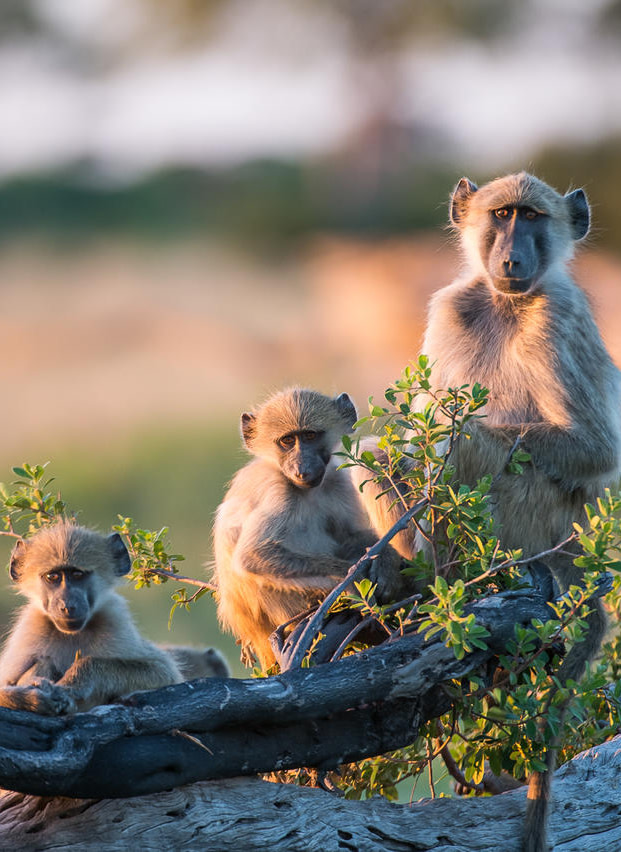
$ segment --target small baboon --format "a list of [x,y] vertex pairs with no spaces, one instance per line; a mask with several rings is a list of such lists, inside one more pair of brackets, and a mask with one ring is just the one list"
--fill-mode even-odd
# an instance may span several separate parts
[[[221,623],[242,641],[242,660],[249,665],[255,655],[264,669],[272,665],[276,659],[268,638],[275,628],[318,601],[345,576],[350,566],[377,540],[363,511],[347,469],[338,470],[338,462],[332,456],[343,434],[350,432],[357,418],[355,407],[347,394],[332,398],[317,392],[293,387],[273,395],[254,412],[241,415],[241,429],[244,445],[256,457],[238,472],[217,512],[214,526],[215,580],[217,588],[218,612]],[[395,597],[401,589],[400,557],[390,548],[373,563],[368,576],[377,584],[379,597]]]
[[21,611],[0,656],[0,706],[52,715],[86,710],[129,693],[180,682],[183,678],[172,657],[142,637],[135,626],[125,601],[112,588],[130,569],[130,558],[121,537],[115,533],[107,537],[70,522],[60,521],[42,529],[30,538],[17,541],[10,558],[10,574],[18,589],[30,601]]
[[[532,175],[523,172],[492,181],[480,188],[464,177],[457,184],[450,203],[450,221],[459,234],[466,261],[463,275],[432,297],[422,351],[430,357],[437,387],[454,387],[479,382],[491,391],[483,420],[468,424],[469,439],[460,439],[453,460],[458,480],[472,485],[484,474],[495,474],[490,498],[503,547],[522,549],[526,558],[554,547],[571,534],[573,522],[584,522],[584,503],[596,499],[606,487],[618,483],[621,457],[621,377],[606,351],[585,296],[566,269],[576,243],[587,235],[590,215],[585,193],[580,188],[563,196]],[[561,680],[581,678],[587,661],[597,653],[605,630],[605,617],[600,600],[592,600],[587,640],[571,649],[561,668]],[[544,848],[545,801],[549,790],[549,771],[530,785],[534,801],[529,807],[526,849],[536,852]],[[558,554],[546,560],[562,591],[581,580],[582,573],[570,556]],[[532,458],[520,477],[505,472],[510,452],[517,438]],[[416,548],[412,534],[407,542],[400,538],[406,556]],[[532,792],[540,782],[544,790]]]
[[230,677],[230,670],[228,664],[221,652],[214,648],[197,648],[189,646],[160,645],[161,649],[172,656],[185,681],[198,678],[221,677]]

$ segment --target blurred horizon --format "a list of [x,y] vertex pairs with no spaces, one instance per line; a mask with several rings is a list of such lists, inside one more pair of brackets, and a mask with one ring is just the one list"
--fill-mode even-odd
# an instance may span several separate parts
[[[621,179],[621,0],[529,0],[507,5],[488,0],[439,0],[414,4],[401,0],[291,0],[203,0],[80,0],[8,0],[0,10],[0,294],[0,392],[6,410],[0,480],[11,481],[11,465],[47,461],[65,498],[87,524],[107,530],[120,512],[147,528],[169,527],[173,548],[189,557],[181,571],[201,577],[210,558],[210,521],[232,475],[246,460],[238,435],[239,416],[277,387],[300,382],[328,393],[350,392],[362,413],[420,350],[428,296],[455,276],[460,260],[446,223],[448,194],[463,174],[480,183],[508,171],[530,170],[562,192],[583,185],[593,206],[593,228],[574,265],[615,362],[621,365],[621,209],[617,197]],[[128,595],[146,634],[161,641],[218,644],[241,673],[234,644],[218,632],[212,603],[202,599],[191,614],[177,613],[168,634],[169,585]],[[0,606],[6,628],[15,598],[6,593]],[[0,560],[8,557],[9,542],[0,538]]]

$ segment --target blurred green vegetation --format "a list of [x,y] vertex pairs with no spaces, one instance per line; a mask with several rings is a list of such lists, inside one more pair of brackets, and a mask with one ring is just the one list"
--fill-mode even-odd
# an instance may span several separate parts
[[[227,169],[209,171],[187,168],[169,169],[123,185],[101,177],[86,162],[62,171],[11,178],[0,187],[0,245],[18,237],[39,236],[56,241],[78,241],[94,236],[126,236],[149,240],[212,236],[259,252],[284,251],[316,233],[379,237],[441,227],[446,221],[446,198],[464,171],[479,184],[498,175],[472,172],[467,163],[429,165],[412,154],[384,164],[370,179],[343,155],[307,162],[259,160]],[[619,250],[618,234],[621,229],[621,211],[616,194],[621,174],[621,139],[613,138],[597,144],[544,149],[527,163],[509,163],[505,171],[529,169],[562,191],[571,186],[585,186],[595,209],[595,240],[603,246]]]
[[[80,522],[106,532],[117,522],[117,514],[131,517],[141,526],[151,528],[170,527],[169,539],[175,550],[187,558],[179,567],[183,573],[201,579],[209,576],[204,564],[211,559],[211,526],[213,514],[222,497],[225,486],[244,459],[235,428],[224,429],[206,424],[202,427],[180,426],[176,432],[136,433],[121,443],[93,448],[63,446],[49,458],[24,460],[32,462],[51,461],[47,469],[71,510],[78,511]],[[230,636],[224,636],[218,628],[214,603],[209,594],[200,599],[189,613],[179,610],[175,613],[171,631],[167,628],[171,593],[180,586],[172,581],[137,592],[127,585],[124,590],[139,625],[148,637],[157,641],[181,644],[214,645],[224,651],[236,676],[245,672],[239,661],[239,650]],[[5,626],[16,602],[11,593],[8,574],[2,574],[3,593],[0,599],[0,617]],[[12,544],[10,538],[0,537],[0,561],[6,565]],[[0,468],[0,481],[12,481],[11,466],[25,461],[15,458]]]
[[73,239],[92,235],[129,236],[156,239],[195,236],[205,232],[259,249],[281,248],[314,232],[337,232],[385,234],[432,226],[444,222],[444,211],[437,201],[445,198],[454,178],[445,171],[413,171],[407,175],[390,175],[371,191],[360,192],[354,178],[343,171],[294,162],[257,161],[224,171],[170,170],[148,176],[136,183],[120,186],[87,180],[80,169],[12,178],[0,186],[0,241],[31,235]]

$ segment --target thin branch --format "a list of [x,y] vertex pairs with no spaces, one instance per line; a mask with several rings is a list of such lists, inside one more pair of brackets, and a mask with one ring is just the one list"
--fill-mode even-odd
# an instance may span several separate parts
[[330,659],[330,662],[334,662],[341,658],[342,655],[347,647],[363,629],[377,620],[373,616],[368,616],[356,625],[342,641]]
[[516,438],[509,452],[506,460],[501,470],[496,473],[492,480],[492,485],[495,485],[505,473],[507,467],[510,463],[514,454],[518,448],[522,443],[523,434],[519,434]]
[[461,786],[472,790],[479,794],[485,792],[485,786],[481,783],[476,783],[466,780],[465,776],[459,767],[452,755],[449,748],[448,743],[444,743],[439,753],[445,765],[447,770],[453,779]]
[[199,587],[199,592],[201,589],[214,590],[216,588],[214,584],[209,583],[179,574],[172,571],[168,571],[164,569],[154,568],[148,568],[145,573],[155,575],[167,579],[172,579],[180,582]]
[[531,556],[518,559],[508,559],[488,569],[484,572],[476,577],[464,583],[465,588],[477,583],[494,575],[504,568],[506,568],[523,565],[527,565],[531,562],[543,559],[543,557],[561,552],[565,552],[563,549],[565,545],[577,538],[576,532],[572,534],[555,546]]
[[354,581],[363,576],[370,562],[381,554],[388,543],[400,532],[406,528],[411,518],[427,504],[427,499],[419,501],[406,512],[401,517],[386,534],[373,545],[349,570],[345,578],[328,594],[307,624],[288,659],[280,661],[282,670],[300,667],[317,633],[320,629],[331,606],[338,598]]

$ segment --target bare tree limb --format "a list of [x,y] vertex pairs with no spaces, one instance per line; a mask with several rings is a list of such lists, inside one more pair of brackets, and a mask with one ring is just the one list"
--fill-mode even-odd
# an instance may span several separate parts
[[[82,852],[135,849],[150,852],[173,849],[177,852],[260,852],[383,852],[519,852],[526,800],[525,789],[490,798],[444,798],[407,805],[394,805],[378,797],[362,802],[344,800],[322,790],[271,783],[249,778],[236,778],[214,782],[204,782],[131,799],[102,801],[36,797],[13,793],[0,794],[0,848],[61,852],[78,849]],[[554,777],[549,833],[555,852],[609,852],[621,848],[621,736],[601,746],[588,750],[561,768]]]
[[[472,605],[478,621],[490,631],[487,650],[478,650],[459,661],[437,638],[425,643],[421,635],[410,635],[327,665],[289,671],[273,678],[241,680],[216,678],[189,682],[131,696],[119,704],[96,708],[88,713],[54,719],[0,708],[0,786],[21,792],[78,797],[123,797],[158,791],[189,782],[305,766],[326,769],[405,746],[415,740],[420,724],[445,712],[452,704],[444,686],[477,670],[503,650],[517,623],[527,625],[533,617],[546,621],[551,612],[543,598],[530,592],[497,595]],[[187,738],[171,732],[186,732]]]

